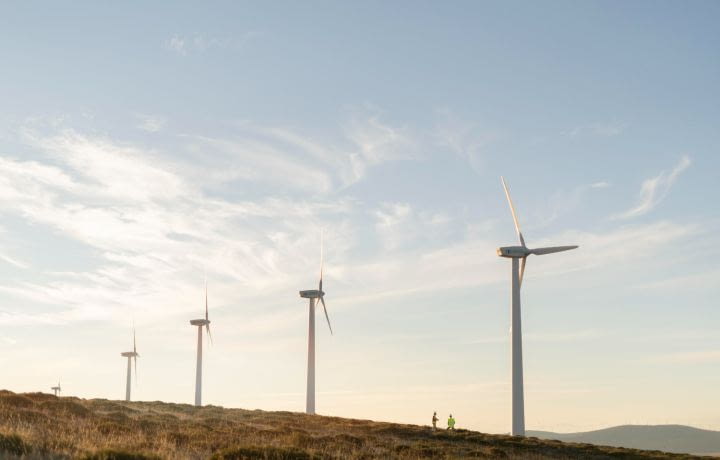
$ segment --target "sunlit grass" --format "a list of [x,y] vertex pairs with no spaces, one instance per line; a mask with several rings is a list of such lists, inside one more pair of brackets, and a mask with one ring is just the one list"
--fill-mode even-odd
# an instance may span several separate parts
[[126,402],[103,400],[88,400],[37,393],[22,394],[0,391],[0,458],[113,460],[134,459],[279,459],[296,460],[311,459],[432,458],[587,459],[678,459],[699,457],[607,447],[487,434],[463,430],[448,432],[443,430],[433,431],[427,427],[308,415],[298,413],[253,411],[209,406],[198,408],[190,405],[155,402]]

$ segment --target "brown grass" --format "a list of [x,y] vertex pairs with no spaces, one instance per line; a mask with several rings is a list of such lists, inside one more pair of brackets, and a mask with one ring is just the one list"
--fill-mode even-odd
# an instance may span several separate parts
[[198,459],[230,460],[249,459],[291,460],[330,459],[422,459],[489,458],[542,460],[551,459],[688,459],[701,457],[579,444],[487,434],[463,430],[453,432],[433,431],[426,427],[307,415],[299,413],[253,411],[209,406],[198,408],[188,405],[157,402],[123,402],[103,400],[86,400],[70,397],[59,398],[41,393],[17,394],[0,390],[0,458],[113,460]]

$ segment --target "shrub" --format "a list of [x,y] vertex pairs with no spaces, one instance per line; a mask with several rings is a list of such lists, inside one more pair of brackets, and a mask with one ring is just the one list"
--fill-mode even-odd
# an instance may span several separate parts
[[267,446],[269,447],[241,447],[226,449],[214,454],[210,460],[257,460],[261,459],[266,460],[311,460],[313,457],[305,451],[295,448],[282,448]]
[[86,456],[81,459],[85,460],[160,460],[160,457],[153,455],[149,455],[112,449],[105,449]]
[[0,397],[0,404],[6,406],[17,408],[24,408],[33,407],[34,403],[31,399],[21,395],[11,394],[2,394]]
[[6,435],[4,434],[0,434],[0,453],[11,454],[19,456],[29,453],[31,449],[18,435],[14,434]]
[[56,413],[63,413],[78,417],[86,417],[91,415],[91,411],[81,404],[77,402],[68,400],[62,400],[58,399],[53,401],[45,401],[39,406],[44,410]]

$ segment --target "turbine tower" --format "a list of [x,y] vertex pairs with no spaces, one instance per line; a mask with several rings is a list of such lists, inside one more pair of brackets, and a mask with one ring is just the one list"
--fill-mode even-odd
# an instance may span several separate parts
[[61,391],[61,387],[60,382],[59,380],[57,386],[50,387],[52,388],[50,389],[54,391],[54,396],[55,394],[56,398]]
[[509,204],[520,246],[501,247],[496,250],[498,256],[512,259],[511,308],[511,318],[512,390],[512,419],[511,436],[525,436],[523,377],[520,289],[522,284],[527,257],[532,254],[537,255],[542,255],[565,251],[578,248],[578,245],[539,248],[533,249],[527,248],[522,234],[514,207],[504,178],[500,177]]
[[201,406],[202,382],[202,330],[204,325],[211,344],[212,342],[212,338],[209,326],[210,322],[208,312],[207,281],[205,284],[205,319],[198,319],[190,320],[190,324],[198,327],[197,346],[196,382],[195,395],[195,406]]
[[126,393],[125,400],[130,402],[131,398],[131,377],[132,373],[131,366],[131,362],[134,358],[135,372],[135,377],[137,382],[137,358],[139,355],[136,348],[135,327],[133,327],[133,351],[129,352],[122,352],[121,356],[127,358],[127,364],[126,387]]
[[306,414],[315,414],[315,308],[318,298],[322,305],[331,335],[333,334],[324,299],[325,292],[323,290],[323,260],[322,237],[321,238],[321,248],[319,285],[317,290],[305,290],[299,292],[300,297],[309,299],[309,321],[308,344],[308,360],[307,379],[306,402]]

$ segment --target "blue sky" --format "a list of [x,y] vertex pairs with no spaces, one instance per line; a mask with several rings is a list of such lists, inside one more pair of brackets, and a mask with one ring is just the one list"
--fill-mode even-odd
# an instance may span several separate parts
[[205,356],[205,402],[233,407],[303,410],[307,307],[296,292],[317,285],[320,229],[325,231],[326,291],[335,337],[318,322],[318,413],[426,424],[433,410],[455,414],[460,426],[505,433],[509,426],[509,262],[494,255],[496,246],[516,243],[499,176],[508,180],[527,242],[530,246],[579,244],[578,251],[530,259],[523,294],[527,427],[567,432],[625,423],[685,423],[720,430],[717,365],[720,361],[718,194],[720,95],[720,4],[713,2],[552,2],[412,2],[140,3],[30,3],[0,5],[0,333],[4,387],[17,391],[46,391],[60,377],[68,395],[122,398],[125,366],[119,353],[130,346],[133,318],[137,326],[140,357],[138,399],[192,402],[194,378],[194,333],[187,321],[203,313],[203,277],[207,272],[214,343]]

